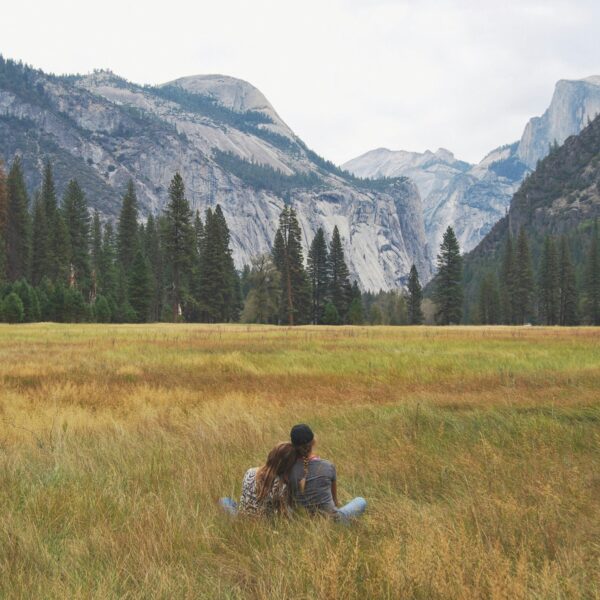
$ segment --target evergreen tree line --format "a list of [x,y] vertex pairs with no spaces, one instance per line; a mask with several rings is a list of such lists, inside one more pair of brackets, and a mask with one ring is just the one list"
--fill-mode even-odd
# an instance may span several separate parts
[[309,246],[306,265],[304,261],[301,230],[295,210],[287,205],[281,213],[271,253],[257,257],[241,272],[242,292],[246,300],[242,317],[242,321],[260,323],[336,325],[341,324],[379,324],[392,325],[419,324],[423,322],[423,315],[421,311],[422,291],[417,270],[413,265],[409,276],[407,292],[395,291],[362,294],[356,281],[351,283],[338,226],[333,227],[332,238],[328,240],[322,228],[318,229]]
[[110,222],[102,223],[98,212],[89,213],[85,194],[75,179],[70,181],[60,202],[56,190],[51,166],[48,162],[44,168],[41,188],[31,202],[24,181],[21,161],[17,155],[7,176],[0,163],[0,319],[10,322],[54,321],[147,322],[159,320],[217,322],[238,321],[242,305],[239,277],[232,259],[229,230],[220,206],[206,210],[203,219],[198,212],[194,215],[186,198],[183,180],[177,172],[170,183],[168,205],[159,217],[150,216],[141,224],[135,186],[130,181],[123,196],[121,210],[115,226]]
[[522,324],[526,323],[550,325],[573,326],[583,323],[600,326],[600,256],[598,226],[596,221],[587,254],[583,280],[578,284],[575,266],[572,259],[568,238],[564,235],[559,238],[548,235],[544,238],[541,253],[534,268],[528,236],[523,228],[519,232],[516,241],[510,236],[506,238],[499,275],[488,273],[481,282],[478,301],[478,315],[480,323],[499,324]]

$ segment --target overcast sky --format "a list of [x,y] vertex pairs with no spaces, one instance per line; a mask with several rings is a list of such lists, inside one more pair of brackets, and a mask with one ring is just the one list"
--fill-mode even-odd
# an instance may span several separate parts
[[95,68],[107,68],[137,83],[161,83],[184,75],[218,73],[239,77],[255,84],[267,97],[284,120],[315,150],[338,164],[376,147],[421,151],[446,147],[464,160],[477,161],[491,149],[518,139],[528,118],[542,113],[549,103],[556,80],[600,74],[600,0],[541,1],[527,0],[294,0],[137,1],[119,0],[21,0],[3,5],[0,15],[0,53],[55,73],[88,72]]

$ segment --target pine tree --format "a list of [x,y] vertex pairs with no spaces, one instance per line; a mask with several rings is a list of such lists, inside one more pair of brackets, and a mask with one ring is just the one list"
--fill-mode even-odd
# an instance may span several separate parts
[[111,223],[107,222],[104,227],[99,277],[101,294],[106,297],[107,301],[111,307],[111,313],[114,315],[117,309],[118,283],[118,273],[116,253],[116,243],[113,228]]
[[1,311],[2,320],[8,323],[21,323],[24,319],[24,308],[21,300],[17,294],[13,292],[9,293],[1,303]]
[[55,220],[55,228],[53,237],[54,243],[54,250],[53,254],[54,264],[53,274],[56,282],[63,284],[74,285],[75,280],[73,275],[75,275],[71,259],[71,248],[68,228],[64,217],[62,211],[58,211]]
[[547,325],[554,325],[558,324],[560,317],[560,277],[559,258],[554,240],[550,236],[546,236],[544,242],[539,277],[540,303],[540,315]]
[[501,318],[503,323],[508,325],[516,323],[516,313],[515,309],[514,296],[516,281],[516,272],[515,257],[512,238],[509,233],[506,240],[500,275],[500,302]]
[[242,315],[242,321],[249,323],[276,323],[278,315],[281,292],[280,275],[269,254],[254,257],[248,277],[249,290]]
[[500,297],[497,280],[493,274],[489,273],[482,279],[480,286],[478,309],[479,323],[487,325],[499,323],[502,315]]
[[2,160],[0,160],[0,285],[3,284],[6,278],[6,234],[8,218],[8,194],[6,176]]
[[138,232],[138,206],[136,193],[134,184],[131,179],[128,183],[126,192],[123,197],[121,210],[118,221],[117,236],[117,253],[118,261],[126,273],[128,273],[139,247]]
[[290,325],[305,323],[310,320],[310,288],[308,278],[304,266],[300,227],[294,209],[286,205],[280,214],[278,230],[275,237],[272,254],[274,262],[281,275],[282,293],[280,316],[281,320],[286,322]]
[[192,266],[194,239],[194,230],[191,222],[192,216],[188,201],[185,197],[185,189],[183,180],[180,174],[176,173],[169,186],[169,202],[165,210],[165,216],[167,228],[165,234],[165,253],[170,266],[172,279],[170,284],[172,299],[173,321],[178,320],[183,311],[183,297],[189,281],[189,273]]
[[323,323],[327,325],[338,325],[340,322],[340,317],[337,309],[335,305],[331,302],[327,302],[325,306],[323,319]]
[[515,265],[514,309],[515,317],[516,324],[523,324],[531,320],[533,313],[532,304],[534,288],[534,282],[532,265],[528,239],[525,231],[522,227],[518,235]]
[[50,162],[46,160],[42,176],[41,199],[44,209],[46,232],[39,228],[37,234],[43,239],[42,244],[46,243],[47,253],[42,269],[45,275],[52,281],[63,280],[65,271],[69,268],[64,264],[60,264],[60,259],[64,257],[64,248],[60,247],[61,241],[59,237],[63,232],[58,232],[59,222],[59,212],[53,173]]
[[202,254],[204,243],[205,230],[203,221],[202,220],[199,212],[197,209],[194,222],[194,228],[196,244],[196,250],[199,256]]
[[408,312],[408,323],[411,325],[421,325],[424,319],[421,307],[422,301],[422,290],[417,269],[413,263],[409,274],[408,285],[408,304],[407,308]]
[[239,276],[235,268],[230,245],[230,232],[221,208],[217,203],[214,213],[214,217],[219,229],[220,251],[223,256],[224,274],[224,291],[225,311],[222,317],[222,321],[238,321],[242,303]]
[[323,229],[319,227],[311,244],[308,254],[307,263],[307,272],[311,287],[311,321],[314,325],[322,323],[325,303],[329,289],[329,279],[328,256],[327,245]]
[[[95,304],[99,290],[102,290],[102,283],[101,279],[102,271],[102,228],[99,213],[95,209],[92,222],[91,261],[91,299]],[[105,297],[103,301],[107,302]]]
[[91,284],[90,277],[91,273],[90,262],[90,218],[86,200],[83,191],[76,180],[71,180],[67,186],[63,202],[62,212],[69,234],[71,263],[74,273],[75,281],[79,289],[87,292]]
[[349,271],[345,261],[341,239],[337,225],[333,230],[328,259],[329,291],[329,298],[337,310],[341,323],[345,322],[351,298],[351,286],[349,276]]
[[571,258],[568,242],[565,236],[561,237],[560,252],[560,307],[559,324],[565,326],[573,326],[579,324],[578,307],[578,293],[575,272]]
[[362,325],[364,321],[364,312],[362,302],[359,297],[354,297],[351,302],[348,313],[348,323],[352,325]]
[[7,179],[8,213],[6,235],[6,266],[8,281],[15,281],[22,278],[27,278],[29,270],[31,243],[30,218],[28,210],[28,198],[23,175],[20,157],[16,155]]
[[152,275],[150,265],[147,259],[144,255],[141,250],[138,250],[131,268],[131,272],[129,278],[129,287],[128,294],[129,302],[135,313],[137,322],[147,322],[149,318],[152,301],[152,283],[151,279]]
[[585,278],[585,305],[587,317],[589,323],[596,326],[600,325],[600,245],[598,219],[596,220],[593,228],[592,237],[588,253]]
[[443,239],[437,259],[438,272],[435,279],[434,298],[437,308],[436,318],[439,324],[443,325],[456,324],[460,323],[462,316],[463,290],[462,285],[462,259],[458,242],[453,229],[449,226],[444,234]]
[[152,214],[150,214],[147,219],[144,244],[145,248],[145,252],[149,262],[151,270],[151,294],[150,317],[152,321],[159,321],[162,313],[163,297],[163,262],[160,241],[160,236],[156,222]]
[[52,265],[50,261],[51,253],[48,225],[46,215],[45,203],[41,195],[38,195],[34,203],[33,212],[32,237],[31,279],[34,286],[39,285],[43,278],[48,276],[51,271]]

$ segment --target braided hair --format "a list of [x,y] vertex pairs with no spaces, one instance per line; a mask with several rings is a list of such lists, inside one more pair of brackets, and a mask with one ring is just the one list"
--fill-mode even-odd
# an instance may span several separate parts
[[309,458],[313,445],[313,441],[304,444],[299,446],[295,446],[296,452],[298,456],[303,462],[303,476],[299,483],[299,491],[303,494],[305,489],[306,481],[308,474],[309,462]]

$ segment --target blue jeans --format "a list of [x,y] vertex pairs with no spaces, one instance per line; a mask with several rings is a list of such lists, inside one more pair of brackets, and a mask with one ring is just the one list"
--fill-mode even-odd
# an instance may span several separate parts
[[[367,504],[366,500],[361,497],[356,497],[348,503],[337,510],[336,516],[340,522],[348,523],[353,519],[362,515],[365,511]],[[238,512],[238,505],[236,501],[229,497],[223,497],[225,498],[220,498],[219,503],[223,510],[231,516],[237,516]]]
[[367,506],[367,501],[361,497],[356,497],[345,505],[338,509],[337,516],[340,521],[346,523],[350,522],[351,520],[360,516],[364,513]]
[[238,505],[236,501],[229,497],[223,497],[225,498],[220,498],[219,503],[222,508],[231,516],[237,516],[238,512]]

